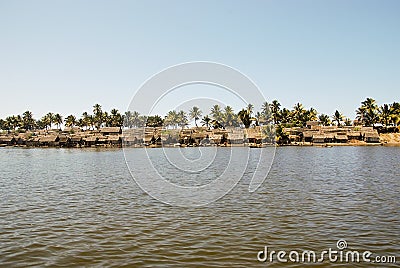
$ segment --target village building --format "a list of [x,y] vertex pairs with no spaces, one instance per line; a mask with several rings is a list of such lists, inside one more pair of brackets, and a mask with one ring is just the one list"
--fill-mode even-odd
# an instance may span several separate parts
[[119,127],[102,127],[104,128],[100,128],[99,132],[103,135],[105,136],[114,135],[118,135],[122,134],[122,129]]
[[54,147],[59,145],[59,137],[55,135],[48,135],[44,136],[39,136],[39,146],[50,147]]

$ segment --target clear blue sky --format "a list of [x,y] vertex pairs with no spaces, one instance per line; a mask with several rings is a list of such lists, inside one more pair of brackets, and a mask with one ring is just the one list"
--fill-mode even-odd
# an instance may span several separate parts
[[[93,103],[101,103],[105,109],[117,108],[124,111],[137,88],[149,77],[168,66],[190,61],[213,61],[229,65],[243,72],[255,81],[268,100],[278,99],[284,106],[291,107],[298,101],[321,112],[331,115],[337,108],[350,118],[354,118],[354,111],[365,97],[374,97],[380,104],[399,100],[400,78],[400,1],[375,0],[297,1],[102,1],[95,0],[23,1],[0,0],[0,117],[21,113],[28,109],[32,111],[35,117],[40,117],[49,111],[79,115],[84,111],[91,111]],[[165,111],[172,107],[165,105]]]

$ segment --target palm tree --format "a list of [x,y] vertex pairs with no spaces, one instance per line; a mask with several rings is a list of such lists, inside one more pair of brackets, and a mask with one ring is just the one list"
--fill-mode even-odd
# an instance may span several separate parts
[[258,126],[263,122],[264,122],[263,114],[262,113],[258,111],[257,113],[256,111],[255,118],[256,126]]
[[61,115],[58,113],[56,114],[55,114],[53,118],[54,122],[56,125],[59,130],[61,123],[62,125],[63,120]]
[[367,109],[372,109],[374,110],[378,108],[378,107],[375,100],[371,98],[367,98],[366,100],[361,103],[363,108],[364,106]]
[[307,112],[308,114],[308,121],[316,121],[317,119],[317,110],[311,107]]
[[77,124],[76,117],[74,115],[70,115],[66,117],[65,120],[65,126],[68,127],[73,127]]
[[348,118],[346,118],[344,122],[345,126],[351,126],[352,125],[352,121]]
[[5,125],[8,130],[13,129],[11,130],[15,130],[13,131],[17,130],[15,129],[20,127],[22,122],[22,118],[18,115],[19,116],[14,116],[14,115],[12,116],[8,116],[5,120]]
[[331,123],[329,116],[325,114],[321,114],[318,118],[322,125],[325,126],[329,126]]
[[102,125],[100,127],[105,124],[106,127],[108,127],[112,126],[112,119],[110,115],[109,115],[107,111],[103,112],[101,117],[102,119]]
[[333,121],[336,121],[337,122],[337,126],[340,126],[340,123],[343,119],[344,118],[342,114],[341,114],[337,109],[332,117]]
[[88,129],[91,124],[92,120],[91,115],[90,115],[86,112],[85,111],[82,115],[82,117],[80,121],[80,126],[83,128]]
[[390,121],[392,114],[393,109],[392,111],[391,105],[385,104],[384,104],[379,108],[379,112],[382,125],[383,123],[386,126],[388,126],[388,122]]
[[292,121],[292,112],[286,108],[283,108],[280,113],[280,119],[282,123],[288,123]]
[[77,125],[78,126],[82,128],[86,127],[85,126],[85,123],[83,119],[81,118],[79,119],[78,119],[76,123]]
[[93,120],[94,120],[93,122],[97,129],[101,129],[100,128],[103,123],[104,117],[103,111],[102,113],[102,108],[100,104],[95,104],[93,107],[93,115],[94,113]]
[[242,109],[238,114],[239,119],[240,119],[245,127],[245,128],[249,128],[251,124],[251,111],[248,106],[247,108],[247,109]]
[[143,120],[141,120],[141,117],[139,112],[135,111],[132,114],[131,118],[132,122],[132,125],[135,127],[140,127],[142,123],[143,125]]
[[393,104],[391,104],[391,109],[392,109],[394,114],[399,114],[400,112],[400,103],[398,102],[393,102]]
[[208,129],[210,128],[210,124],[212,120],[207,114],[206,116],[204,116],[201,122],[204,127],[205,125]]
[[376,109],[367,109],[365,115],[365,121],[367,126],[372,126],[376,123],[378,122],[379,118],[378,110]]
[[213,106],[210,113],[213,119],[219,121],[219,122],[223,121],[221,108],[219,108],[221,107],[217,104]]
[[269,124],[271,122],[273,115],[270,108],[270,104],[268,102],[264,102],[261,108],[262,109],[261,111],[263,118],[264,122],[263,123]]
[[254,105],[249,103],[246,108],[250,115],[252,114],[254,109]]
[[151,127],[159,127],[163,126],[164,122],[162,118],[158,115],[154,115],[156,116],[150,116],[148,117],[146,122],[146,126]]
[[237,126],[237,118],[232,107],[228,105],[228,106],[225,107],[224,110],[222,117],[222,121],[225,126]]
[[300,124],[304,123],[304,118],[305,110],[302,104],[301,103],[297,103],[293,108],[293,119],[294,119],[296,124]]
[[42,130],[46,128],[46,126],[44,122],[41,120],[43,120],[43,116],[41,119],[36,120],[35,124],[36,128],[37,129]]
[[393,102],[393,104],[391,104],[392,115],[391,116],[391,121],[395,124],[393,125],[397,126],[400,120],[400,103],[398,102]]
[[270,105],[271,110],[274,122],[274,124],[277,124],[279,120],[278,121],[279,117],[280,109],[281,104],[276,100],[274,100]]
[[197,120],[202,116],[202,112],[199,107],[195,106],[189,111],[189,117],[192,119],[194,119],[196,127],[197,127]]
[[177,115],[177,119],[178,125],[182,128],[183,128],[188,125],[188,121],[186,113],[182,110],[180,111],[179,111]]
[[121,127],[123,122],[122,117],[122,116],[117,109],[113,109],[109,112],[111,113],[110,118],[110,125],[114,127]]
[[166,117],[165,120],[165,125],[167,126],[171,126],[175,129],[177,128],[178,122],[178,113],[174,110],[168,112]]
[[138,127],[144,127],[146,125],[147,117],[146,115],[140,115],[139,117],[138,115],[138,118],[137,123],[138,121],[137,126]]
[[124,127],[132,128],[133,124],[132,116],[132,112],[131,111],[127,111],[126,113],[125,111],[124,118],[124,124],[123,122]]
[[358,109],[357,107],[356,114],[356,119],[362,123],[366,122],[365,121],[364,118],[365,112],[365,108],[363,107],[359,107]]
[[34,128],[35,124],[35,119],[34,121],[32,112],[29,111],[25,111],[22,116],[22,127],[26,130],[32,130]]
[[51,128],[54,121],[54,114],[50,112],[46,114],[41,120],[43,124],[45,129]]
[[371,98],[367,98],[365,101],[361,102],[361,106],[356,110],[357,115],[357,119],[361,121],[365,126],[370,126],[375,124],[378,120],[379,119],[378,114],[378,107],[375,100]]

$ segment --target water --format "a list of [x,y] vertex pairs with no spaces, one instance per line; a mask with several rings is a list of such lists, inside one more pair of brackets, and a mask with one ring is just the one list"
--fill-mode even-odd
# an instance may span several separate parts
[[[331,148],[297,147],[277,148],[273,166],[267,179],[255,193],[248,193],[248,187],[253,170],[249,168],[240,182],[231,192],[216,202],[201,208],[187,208],[170,206],[153,199],[140,189],[130,176],[121,150],[71,149],[0,149],[0,266],[9,267],[43,266],[142,267],[249,267],[284,266],[279,263],[262,263],[257,261],[257,252],[267,246],[272,250],[313,250],[318,252],[330,248],[336,249],[336,240],[345,239],[350,249],[362,251],[369,250],[378,255],[397,255],[400,263],[400,199],[399,195],[400,185],[400,147],[337,147]],[[218,169],[201,177],[196,173],[185,177],[177,173],[174,183],[196,183],[196,177],[199,185],[206,183],[218,173]],[[198,158],[198,148],[184,148],[186,157]],[[350,265],[324,262],[317,267],[346,266]],[[140,154],[142,149],[130,149],[130,155]],[[251,157],[266,149],[251,149]],[[169,155],[179,153],[180,149],[170,148]],[[372,264],[353,264],[356,267],[368,267]],[[242,152],[247,157],[245,148],[233,148]],[[301,267],[305,264],[290,264],[294,267]]]

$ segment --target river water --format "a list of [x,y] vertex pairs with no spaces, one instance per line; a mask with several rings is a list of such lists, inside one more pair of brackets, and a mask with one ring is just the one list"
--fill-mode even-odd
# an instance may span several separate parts
[[[267,178],[256,192],[250,193],[248,189],[253,170],[249,167],[236,187],[220,199],[203,207],[183,207],[167,205],[153,198],[141,189],[132,178],[126,164],[123,151],[119,149],[32,149],[0,148],[0,266],[9,267],[45,266],[140,267],[276,267],[284,266],[303,267],[305,263],[280,263],[275,259],[273,263],[257,261],[257,254],[267,246],[269,250],[301,251],[308,250],[319,252],[331,248],[337,250],[337,240],[344,239],[347,243],[348,250],[371,251],[374,256],[396,256],[400,263],[400,147],[340,147],[326,148],[304,147],[285,147],[276,149],[274,162]],[[216,176],[230,155],[228,149],[221,148],[212,169],[186,176],[178,170],[172,182],[179,184],[206,184]],[[370,267],[372,263],[340,263],[326,260],[322,263],[313,264],[319,267]],[[183,154],[190,159],[198,157],[199,148],[167,148],[169,155]],[[130,156],[140,166],[142,149],[126,149]],[[265,149],[250,149],[250,167],[252,157]],[[243,148],[232,148],[232,150],[243,150],[243,159],[248,159],[247,151]],[[134,176],[145,176],[146,168],[135,172]],[[199,154],[206,154],[216,148],[206,148]],[[157,167],[164,166],[163,160],[158,160]],[[151,154],[160,153],[160,149],[152,149]],[[388,263],[379,267],[389,267]]]

